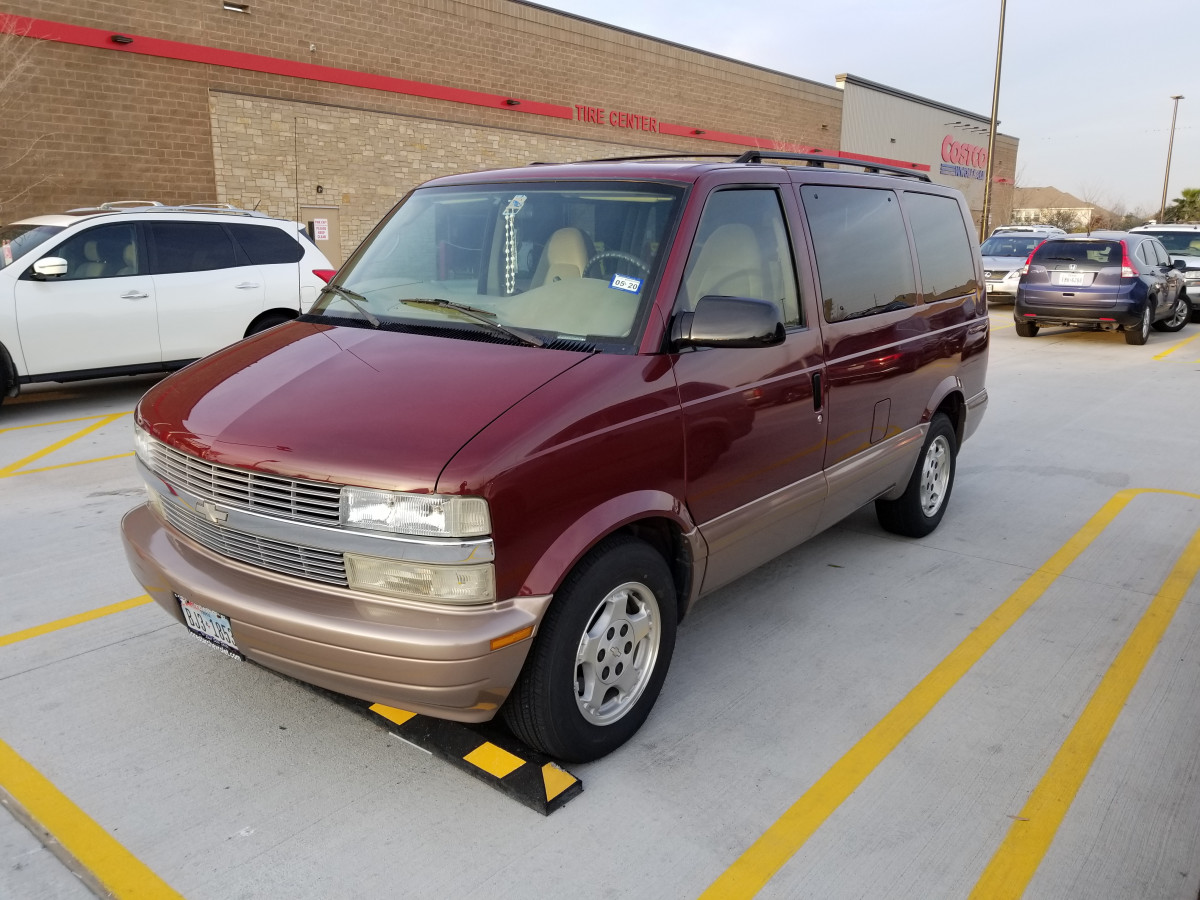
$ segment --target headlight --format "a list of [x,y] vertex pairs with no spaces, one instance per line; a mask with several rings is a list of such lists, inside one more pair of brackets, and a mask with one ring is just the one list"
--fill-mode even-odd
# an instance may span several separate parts
[[1003,280],[1006,282],[1015,282],[1019,281],[1021,272],[1019,268],[1008,271]]
[[136,456],[149,468],[152,467],[152,447],[155,441],[149,434],[135,422],[133,431],[134,433],[134,448]]
[[471,537],[488,535],[491,530],[487,501],[482,498],[431,494],[410,494],[353,487],[342,487],[340,502],[341,520],[344,525],[406,534],[445,537]]
[[459,566],[440,566],[344,553],[348,583],[351,588],[410,599],[466,604],[490,602],[495,599],[495,584],[494,567],[490,564],[482,564]]

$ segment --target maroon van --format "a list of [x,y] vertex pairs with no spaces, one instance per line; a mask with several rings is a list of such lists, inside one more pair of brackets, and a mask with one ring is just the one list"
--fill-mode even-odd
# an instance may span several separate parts
[[122,525],[129,562],[151,596],[193,632],[224,651],[336,692],[433,716],[478,723],[497,715],[527,743],[563,760],[595,759],[624,743],[645,720],[667,675],[678,623],[694,602],[873,501],[883,528],[912,537],[933,531],[947,511],[957,452],[985,412],[988,321],[977,247],[963,196],[914,173],[814,157],[750,154],[734,160],[648,159],[544,166],[441,178],[410,193],[365,241],[308,314],[221,351],[164,380],[143,398],[136,413],[136,450],[150,501],[127,514]]

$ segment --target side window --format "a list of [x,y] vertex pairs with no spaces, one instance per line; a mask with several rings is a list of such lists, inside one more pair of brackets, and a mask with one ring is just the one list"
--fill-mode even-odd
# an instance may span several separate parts
[[916,305],[916,289],[907,236],[896,196],[893,191],[868,188],[807,185],[799,189],[813,240],[821,290],[823,313],[829,323]]
[[903,200],[915,241],[924,300],[928,302],[964,296],[977,290],[972,251],[958,203],[953,198],[917,193],[904,193]]
[[279,228],[271,226],[244,224],[228,224],[227,227],[252,264],[262,265],[298,262],[302,258],[304,251],[297,238],[291,236]]
[[219,223],[185,222],[149,222],[144,227],[148,230],[155,253],[155,262],[153,274],[167,274],[228,268],[238,265],[236,252],[233,243]]
[[1142,241],[1137,248],[1136,254],[1138,262],[1146,264],[1153,267],[1157,265],[1156,258],[1152,247],[1150,241]]
[[1172,264],[1170,258],[1162,244],[1158,240],[1153,240],[1151,243],[1158,258],[1158,264],[1160,265],[1169,267]]
[[67,273],[59,280],[75,280],[145,274],[147,270],[137,237],[137,226],[131,223],[98,226],[77,234],[43,255],[66,258],[68,265]]
[[679,308],[691,310],[703,296],[717,295],[769,300],[779,306],[785,326],[802,325],[794,261],[778,191],[768,188],[723,190],[715,193],[707,200],[690,254],[677,304]]

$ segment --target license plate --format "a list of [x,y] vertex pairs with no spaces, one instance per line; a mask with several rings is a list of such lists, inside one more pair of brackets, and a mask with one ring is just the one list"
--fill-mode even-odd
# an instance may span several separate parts
[[244,659],[236,644],[229,619],[221,614],[176,595],[181,607],[185,622],[190,632],[210,645],[225,653],[238,659]]
[[1083,273],[1071,273],[1060,273],[1059,278],[1060,285],[1079,286],[1083,286],[1087,284],[1087,276]]

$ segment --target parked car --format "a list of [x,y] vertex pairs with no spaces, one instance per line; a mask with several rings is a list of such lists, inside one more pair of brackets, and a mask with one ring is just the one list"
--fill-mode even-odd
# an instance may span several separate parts
[[1183,262],[1184,294],[1191,306],[1193,319],[1200,317],[1200,223],[1181,223],[1177,224],[1158,224],[1141,226],[1130,229],[1132,233],[1153,235],[1162,243],[1174,263]]
[[1065,230],[1059,227],[1041,223],[1025,223],[1000,226],[993,229],[991,236],[995,236],[1003,234],[1028,234],[1033,233],[1056,234],[1066,234]]
[[0,398],[16,396],[22,384],[170,371],[240,339],[291,319],[312,305],[333,268],[297,223],[227,206],[170,206],[142,201],[118,201],[97,207],[25,219],[0,228]]
[[1055,228],[1036,229],[1029,226],[998,227],[993,233],[979,248],[983,258],[984,274],[988,300],[1010,302],[1015,300],[1022,267],[1038,244],[1050,237],[1065,234],[1064,230]]
[[1191,311],[1183,295],[1182,261],[1172,263],[1163,245],[1153,235],[1102,231],[1051,238],[1040,244],[1022,269],[1014,311],[1017,333],[1024,337],[1035,337],[1041,327],[1065,325],[1108,331],[1122,331],[1128,344],[1140,345],[1146,343],[1151,329],[1176,333],[1188,323]]
[[226,651],[327,689],[414,712],[475,723],[499,715],[523,741],[563,760],[591,760],[623,744],[646,719],[668,672],[678,623],[696,601],[872,502],[884,529],[914,538],[931,532],[947,513],[958,449],[985,413],[988,319],[977,247],[963,196],[908,170],[854,172],[821,167],[843,159],[751,152],[733,161],[640,160],[550,165],[441,178],[411,192],[373,232],[306,316],[215,354],[151,388],[136,411],[136,450],[150,500],[127,514],[121,527],[131,568],[157,602],[198,636]]

